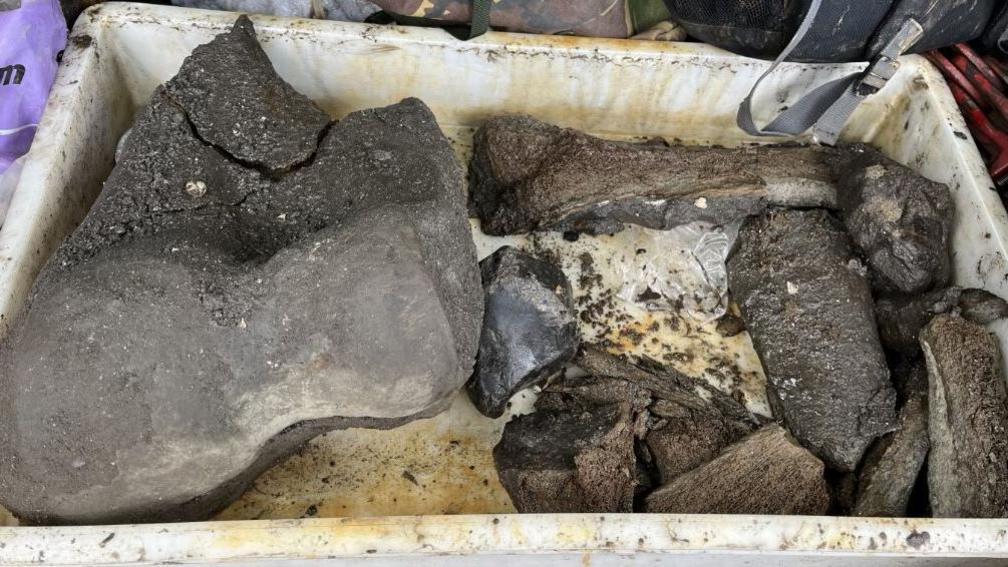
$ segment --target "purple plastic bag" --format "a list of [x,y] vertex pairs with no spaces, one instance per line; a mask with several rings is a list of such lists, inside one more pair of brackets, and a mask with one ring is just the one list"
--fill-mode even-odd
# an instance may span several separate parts
[[[67,33],[66,23],[58,0],[20,0],[20,8],[0,12],[0,186],[13,186],[9,179],[4,183],[4,173],[16,159],[29,150],[56,74],[58,53],[65,48]],[[9,195],[0,195],[5,203]]]

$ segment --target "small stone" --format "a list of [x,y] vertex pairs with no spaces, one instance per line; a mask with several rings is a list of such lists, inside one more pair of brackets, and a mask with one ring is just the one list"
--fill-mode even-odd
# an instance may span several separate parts
[[980,325],[952,315],[938,315],[921,332],[920,340],[929,377],[929,435],[931,451],[928,460],[928,484],[932,511],[935,517],[966,518],[1008,518],[1008,394],[1002,368],[1002,354],[996,337]]
[[470,397],[477,408],[485,415],[496,418],[502,415],[509,399],[520,390],[539,384],[561,369],[577,352],[579,336],[573,308],[573,296],[570,284],[559,268],[512,247],[503,247],[480,263],[485,297],[483,325],[475,372],[467,388]]
[[825,515],[830,505],[830,489],[824,478],[824,465],[818,458],[795,442],[780,425],[770,424],[723,450],[715,459],[672,480],[650,494],[645,500],[645,511],[652,513]]
[[207,188],[206,184],[202,181],[190,181],[186,183],[185,190],[187,194],[194,198],[199,198],[204,196],[207,192]]

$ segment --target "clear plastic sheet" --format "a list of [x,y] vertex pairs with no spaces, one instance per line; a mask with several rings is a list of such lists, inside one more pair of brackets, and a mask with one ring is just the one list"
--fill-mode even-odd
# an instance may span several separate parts
[[663,231],[653,230],[631,225],[614,235],[580,237],[574,242],[564,241],[562,235],[548,233],[536,236],[537,245],[548,249],[571,248],[582,249],[572,256],[590,254],[595,270],[618,288],[616,299],[656,312],[684,311],[698,320],[711,321],[720,318],[726,312],[728,299],[726,259],[737,232],[737,227],[726,228],[698,222]]

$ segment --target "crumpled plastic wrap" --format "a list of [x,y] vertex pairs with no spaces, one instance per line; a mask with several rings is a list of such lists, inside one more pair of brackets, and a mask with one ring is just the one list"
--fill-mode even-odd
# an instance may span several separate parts
[[582,235],[576,242],[566,241],[559,233],[544,233],[535,237],[540,248],[552,250],[567,258],[575,258],[586,254],[592,258],[594,274],[606,280],[606,287],[618,290],[615,295],[618,300],[638,306],[650,311],[684,312],[701,321],[712,321],[724,315],[728,301],[726,259],[738,230],[737,226],[721,227],[699,221],[664,231],[648,229],[632,225],[613,235],[593,236]]

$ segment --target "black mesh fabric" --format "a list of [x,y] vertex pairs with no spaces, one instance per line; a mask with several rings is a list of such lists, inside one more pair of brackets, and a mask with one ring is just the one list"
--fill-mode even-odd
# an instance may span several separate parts
[[[908,17],[914,17],[924,26],[925,33],[915,51],[930,49],[979,37],[1004,0],[824,0],[813,27],[788,60],[804,62],[834,62],[867,60],[877,53]],[[665,0],[673,16],[693,37],[738,53],[756,57],[773,58],[782,51],[793,36],[809,6],[811,0]]]
[[669,4],[673,12],[679,17],[694,22],[702,23],[713,26],[725,26],[774,31],[783,31],[788,27],[781,15],[788,13],[796,2],[792,0],[738,0],[732,1],[670,0]]
[[665,0],[673,17],[695,37],[704,41],[742,54],[759,57],[772,57],[781,51],[797,27],[797,16],[803,12],[807,0]]

